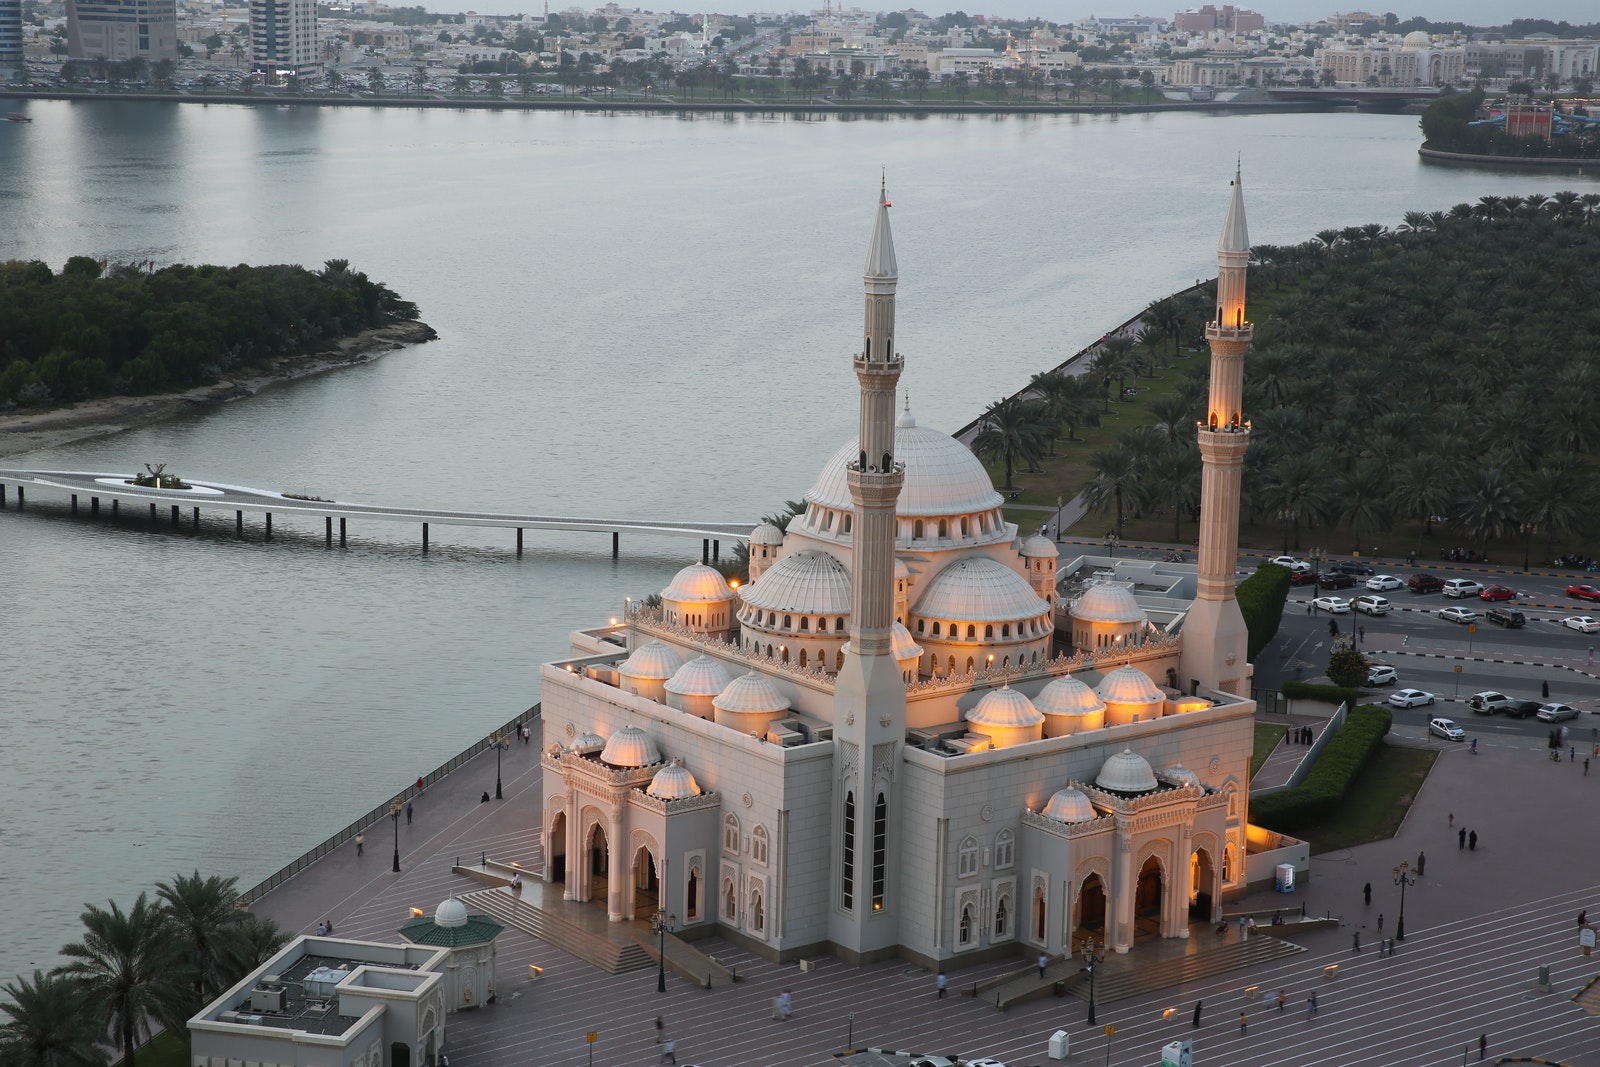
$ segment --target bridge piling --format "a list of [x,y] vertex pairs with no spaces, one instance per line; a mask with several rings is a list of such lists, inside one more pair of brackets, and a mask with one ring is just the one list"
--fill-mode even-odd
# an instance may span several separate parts
[[78,515],[78,494],[71,494],[71,515]]
[[99,515],[100,507],[100,501],[98,497],[91,496],[90,500],[91,510],[91,516],[96,517]]
[[170,509],[170,515],[171,525],[175,528],[180,525],[180,507],[176,505],[172,505]]
[[17,485],[17,507],[19,511],[24,510],[25,502],[24,487],[21,485]]
[[523,528],[517,526],[516,531],[516,553],[519,558],[523,556],[524,548],[523,549],[524,533]]
[[235,512],[236,522],[235,535],[237,539],[243,539],[244,535],[243,518],[243,511],[240,509]]
[[113,498],[111,502],[111,514],[114,521],[119,517],[119,502],[117,498]]
[[272,514],[269,512],[265,512],[265,526],[264,541],[269,542],[272,540]]
[[711,557],[713,562],[719,561],[720,555],[720,540],[713,539],[712,544],[712,553]]
[[200,526],[200,509],[196,506],[192,508],[192,528],[194,532],[198,533]]
[[346,547],[346,517],[340,517],[339,522],[339,544],[341,548]]
[[4,483],[0,483],[0,509],[5,509],[7,505],[6,498],[6,487]]
[[612,557],[614,560],[619,558],[619,531],[612,531]]
[[701,564],[708,564],[710,561],[710,539],[706,538],[702,540],[702,549]]
[[422,523],[422,550],[425,555],[429,551],[429,523]]
[[154,524],[157,520],[157,506],[153,501],[149,505],[151,523]]
[[332,516],[325,516],[325,548],[331,548],[333,535],[332,528],[333,521]]

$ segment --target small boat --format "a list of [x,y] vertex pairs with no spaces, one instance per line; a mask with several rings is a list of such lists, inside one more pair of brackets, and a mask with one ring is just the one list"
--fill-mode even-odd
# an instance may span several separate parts
[[19,123],[30,123],[34,120],[31,117],[21,113],[11,112],[6,115],[7,121]]

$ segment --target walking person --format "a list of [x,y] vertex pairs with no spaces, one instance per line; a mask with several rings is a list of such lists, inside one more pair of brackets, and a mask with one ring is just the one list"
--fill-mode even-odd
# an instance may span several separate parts
[[1424,874],[1425,862],[1425,852],[1419,851],[1416,867],[1416,872],[1419,878]]
[[1449,827],[1453,828],[1453,823],[1454,817],[1452,811],[1449,815],[1449,824],[1448,822]]
[[947,977],[944,973],[939,973],[936,978],[936,982],[937,998],[942,999],[946,996],[947,988]]
[[413,812],[413,807],[412,803],[408,801],[405,811],[406,819],[408,826],[412,824]]
[[364,850],[365,838],[364,833],[358,833],[355,838],[358,857],[364,854]]
[[1280,989],[1277,995],[1277,1002],[1278,1010],[1281,1014],[1285,1010],[1286,998],[1286,990]]
[[1352,954],[1359,954],[1361,951],[1361,941],[1359,931],[1355,931],[1353,934],[1353,945]]
[[1550,693],[1548,681],[1542,681],[1541,686],[1542,698],[1547,701],[1548,701]]
[[1317,996],[1314,990],[1309,994],[1310,1011],[1314,1017],[1320,1010]]
[[1584,764],[1584,776],[1588,776],[1590,767],[1590,758],[1586,757]]
[[782,1017],[785,1021],[790,1019],[792,1008],[791,990],[785,989],[781,994],[779,999]]
[[417,796],[421,797],[425,795],[425,780],[423,776],[419,776],[415,784],[417,791]]
[[655,1020],[655,1024],[656,1036],[655,1040],[657,1044],[662,1044],[665,1031],[665,1025],[664,1016],[658,1015]]
[[1047,954],[1041,953],[1038,958],[1037,963],[1039,972],[1039,976],[1042,980],[1045,976],[1049,960]]
[[662,1052],[658,1062],[667,1062],[675,1065],[677,1063],[675,1053],[675,1040],[669,1039],[664,1043]]
[[1467,832],[1466,828],[1462,827],[1458,832],[1458,850],[1464,849]]
[[1384,917],[1383,913],[1380,913],[1377,920],[1377,930],[1381,933],[1384,927]]
[[1475,830],[1469,833],[1468,840],[1468,851],[1475,851],[1478,836]]
[[[1487,1045],[1487,1037],[1486,1032],[1480,1034],[1478,1043],[1479,1047],[1479,1057],[1480,1061],[1484,1059],[1486,1055]],[[1592,648],[1591,650],[1591,658],[1592,656]]]
[[1357,631],[1359,643],[1364,644],[1365,634],[1365,630],[1364,625],[1358,627]]
[[1372,897],[1372,887],[1369,881],[1363,887],[1364,902],[1365,906],[1370,906]]
[[1197,1001],[1193,1010],[1192,1023],[1192,1027],[1198,1029],[1201,1025],[1203,1001]]
[[1245,1013],[1241,1011],[1239,1021],[1241,1037],[1245,1035],[1247,1031],[1247,1017]]

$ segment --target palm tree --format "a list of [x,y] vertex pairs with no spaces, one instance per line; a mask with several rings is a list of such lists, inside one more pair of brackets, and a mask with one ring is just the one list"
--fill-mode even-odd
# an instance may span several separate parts
[[1578,502],[1593,498],[1585,490],[1579,477],[1570,463],[1564,462],[1537,468],[1524,477],[1522,484],[1523,507],[1521,520],[1529,526],[1545,533],[1545,557],[1552,558],[1554,537],[1576,528],[1583,517],[1583,509]]
[[78,978],[101,1023],[114,1033],[126,1064],[132,1064],[140,1036],[148,1038],[157,1022],[175,1029],[182,1026],[184,995],[181,945],[175,940],[161,908],[142,893],[126,913],[113,901],[107,910],[88,904],[81,917],[86,930],[83,940],[64,946],[60,953],[73,961],[54,972]]
[[1095,453],[1092,460],[1096,472],[1095,477],[1085,491],[1083,499],[1088,509],[1095,512],[1114,515],[1114,532],[1119,539],[1122,535],[1128,508],[1139,501],[1144,483],[1144,472],[1133,450],[1121,441]]
[[1181,524],[1184,518],[1197,510],[1200,504],[1200,496],[1202,469],[1198,449],[1189,445],[1167,448],[1155,460],[1151,467],[1153,498],[1158,492],[1163,507],[1170,507],[1172,511],[1174,542],[1182,543]]
[[21,976],[2,987],[10,1002],[0,1002],[0,1010],[11,1018],[0,1026],[0,1061],[11,1067],[104,1067],[109,1058],[103,1046],[105,1031],[85,1002],[85,992],[78,982],[60,975],[47,975],[36,969],[31,982]]
[[1103,389],[1105,405],[1105,413],[1111,413],[1111,382],[1126,378],[1127,372],[1127,349],[1114,347],[1107,340],[1098,346],[1091,357],[1088,367],[1088,372],[1100,381]]
[[973,441],[972,450],[982,460],[1003,462],[1005,470],[1004,490],[1014,491],[1013,474],[1015,464],[1035,465],[1046,450],[1051,429],[1039,401],[1012,396],[998,401],[986,410],[980,431]]
[[1329,509],[1331,497],[1328,487],[1330,471],[1321,454],[1300,452],[1286,456],[1275,465],[1263,490],[1263,502],[1270,512],[1284,523],[1284,551],[1288,553],[1291,525],[1293,532],[1293,548],[1298,551],[1300,547],[1300,531],[1302,524],[1313,524],[1324,519]]
[[[230,958],[221,980],[222,988],[228,988],[266,962],[289,941],[289,936],[281,930],[273,920],[250,913],[245,913],[230,944]],[[748,564],[748,544],[740,542],[746,553],[746,567]]]
[[1496,466],[1478,466],[1470,470],[1464,479],[1459,499],[1459,523],[1467,536],[1483,550],[1490,541],[1499,539],[1515,528],[1518,516],[1522,511],[1520,493],[1504,468]]
[[234,906],[239,896],[235,878],[203,877],[196,870],[191,876],[176,876],[171,883],[157,883],[157,896],[165,905],[169,921],[185,943],[188,971],[192,979],[193,995],[190,1007],[196,1011],[224,988],[222,980],[243,913]]
[[1380,529],[1387,523],[1388,513],[1384,498],[1386,483],[1383,470],[1373,463],[1359,461],[1340,478],[1339,521],[1350,526],[1356,553],[1361,550],[1363,528]]

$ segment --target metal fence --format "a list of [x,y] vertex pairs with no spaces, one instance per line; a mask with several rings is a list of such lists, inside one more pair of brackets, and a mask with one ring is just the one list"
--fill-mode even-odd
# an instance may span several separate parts
[[[420,792],[414,782],[396,794],[242,894],[236,903],[239,908],[247,907],[325,856],[354,838],[356,834],[390,816],[391,803],[408,801]],[[491,735],[509,733],[517,725],[540,715],[541,705],[536,704],[434,770],[422,776],[424,787],[432,785],[489,748]]]

